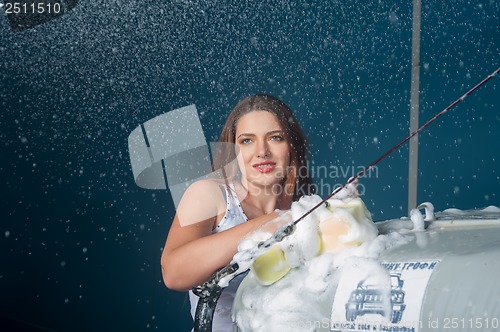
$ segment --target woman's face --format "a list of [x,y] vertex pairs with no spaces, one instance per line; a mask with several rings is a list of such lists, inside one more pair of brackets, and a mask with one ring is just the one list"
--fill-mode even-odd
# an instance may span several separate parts
[[238,121],[236,127],[236,142],[239,169],[242,173],[242,184],[248,188],[253,187],[267,187],[280,184],[285,176],[290,160],[289,151],[289,143],[285,138],[283,130],[275,115],[269,112],[263,111],[252,111],[242,116]]

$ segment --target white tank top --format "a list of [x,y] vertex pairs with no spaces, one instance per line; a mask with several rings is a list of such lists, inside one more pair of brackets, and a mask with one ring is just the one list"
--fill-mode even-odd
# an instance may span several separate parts
[[[224,289],[217,303],[212,324],[212,332],[233,332],[231,314],[232,306],[238,286],[246,275],[246,273],[239,275],[229,282],[229,286]],[[227,205],[226,213],[222,219],[212,232],[214,234],[231,228],[248,220],[241,206],[241,204],[235,192],[233,184],[232,183],[227,186],[224,186]],[[199,299],[192,291],[189,291],[189,296],[191,307],[191,314],[194,321],[197,304]]]

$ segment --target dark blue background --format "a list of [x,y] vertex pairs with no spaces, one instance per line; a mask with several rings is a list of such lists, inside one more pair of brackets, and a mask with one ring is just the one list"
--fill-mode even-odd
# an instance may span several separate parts
[[[232,1],[108,1],[82,0],[74,10],[55,20],[21,33],[11,33],[5,17],[0,18],[0,47],[1,65],[0,100],[1,146],[0,315],[58,331],[189,331],[191,324],[185,294],[168,291],[161,282],[160,255],[174,211],[169,192],[141,190],[134,183],[128,157],[127,136],[138,125],[164,112],[194,103],[199,110],[207,141],[215,140],[229,111],[242,96],[258,92],[272,93],[291,105],[308,135],[312,153],[311,165],[356,169],[370,163],[408,134],[411,60],[411,2],[391,1]],[[438,211],[451,207],[468,209],[500,204],[499,82],[496,77],[420,135],[419,189],[418,202],[432,201]],[[422,17],[421,94],[420,123],[426,121],[499,66],[500,42],[499,1],[489,0],[479,4],[475,1],[424,1]],[[406,215],[408,149],[406,145],[378,165],[378,175],[361,180],[366,189],[364,199],[377,221]],[[315,179],[333,184],[345,182],[346,177]]]

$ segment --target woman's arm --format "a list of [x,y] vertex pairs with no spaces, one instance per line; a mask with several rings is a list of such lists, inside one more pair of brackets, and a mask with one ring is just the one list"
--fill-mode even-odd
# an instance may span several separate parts
[[253,219],[221,232],[212,234],[212,230],[225,212],[226,203],[218,186],[215,182],[206,180],[195,183],[188,188],[180,203],[164,247],[161,260],[163,279],[168,288],[176,290],[187,290],[208,280],[216,270],[228,264],[236,252],[239,242],[248,234],[267,222],[277,217],[279,213],[273,213]]

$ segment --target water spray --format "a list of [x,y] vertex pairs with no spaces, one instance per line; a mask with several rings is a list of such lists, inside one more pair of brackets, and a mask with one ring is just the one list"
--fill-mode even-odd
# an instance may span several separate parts
[[[341,186],[337,187],[333,192],[294,221],[285,224],[276,230],[270,238],[260,243],[251,251],[252,257],[255,257],[261,252],[266,250],[294,232],[297,224],[321,206],[347,186],[352,183],[416,135],[467,97],[495,76],[500,72],[500,68],[498,68],[476,85],[437,114],[416,130],[412,132],[405,138],[382,155],[377,159],[352,177],[345,183]],[[195,332],[208,332],[212,331],[212,321],[217,301],[224,287],[218,284],[223,280],[227,281],[244,272],[241,268],[238,263],[233,261],[226,266],[215,272],[211,278],[206,282],[193,288],[193,293],[200,297],[196,310],[194,329]]]

